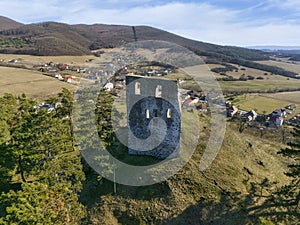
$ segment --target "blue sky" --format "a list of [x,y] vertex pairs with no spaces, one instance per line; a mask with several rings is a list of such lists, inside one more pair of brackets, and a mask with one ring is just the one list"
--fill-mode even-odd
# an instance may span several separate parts
[[31,0],[25,1],[17,0],[1,1],[0,2],[0,14],[24,23],[33,23],[47,21],[54,21],[72,24],[82,23],[91,24],[96,23],[115,24],[138,25],[147,25],[159,28],[190,38],[202,41],[226,45],[248,46],[255,45],[273,45],[300,46],[300,0],[267,0],[263,1],[255,0],[210,0],[205,1],[185,0],[179,0],[175,1],[169,0],[160,1],[142,0],[104,0],[100,1],[90,0],[51,0],[46,1],[40,0]]

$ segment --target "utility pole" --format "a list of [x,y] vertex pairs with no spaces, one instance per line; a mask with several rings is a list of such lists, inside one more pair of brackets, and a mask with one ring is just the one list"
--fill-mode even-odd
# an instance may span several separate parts
[[115,168],[115,163],[114,165],[113,171],[114,175],[113,175],[114,177],[114,194],[118,193],[117,192],[116,180],[116,176],[115,175],[116,175]]

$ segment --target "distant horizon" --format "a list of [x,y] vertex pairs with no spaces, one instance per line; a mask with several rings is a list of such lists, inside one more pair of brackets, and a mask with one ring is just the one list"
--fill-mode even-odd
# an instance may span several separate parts
[[77,0],[63,1],[46,1],[32,0],[24,2],[19,0],[11,0],[8,2],[0,2],[0,15],[7,17],[19,22],[26,24],[48,22],[58,22],[70,24],[102,24],[135,26],[140,25],[151,26],[157,28],[191,39],[214,44],[245,47],[250,46],[300,46],[300,25],[299,21],[300,5],[300,1],[296,0],[287,0],[283,2],[276,0],[267,0],[263,2],[258,0],[248,1],[229,0],[225,2],[221,0],[209,0],[200,2],[195,0],[165,0],[161,1],[139,0],[126,0],[122,1],[118,0],[105,0],[101,1],[89,0],[82,2]]
[[287,46],[281,45],[257,45],[255,46],[243,46],[246,48],[260,49],[273,50],[300,50],[300,46],[291,46],[285,45]]

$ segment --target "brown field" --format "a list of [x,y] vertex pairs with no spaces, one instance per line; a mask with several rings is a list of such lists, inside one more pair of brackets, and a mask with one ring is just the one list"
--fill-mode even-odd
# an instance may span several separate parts
[[293,62],[283,59],[277,59],[275,60],[261,61],[257,61],[258,63],[267,64],[265,65],[277,66],[286,69],[286,70],[294,72],[300,74],[300,62]]
[[267,94],[262,94],[262,95],[267,97],[276,99],[286,101],[288,101],[292,103],[299,104],[300,106],[300,91],[296,91],[294,92],[284,92],[268,94],[266,93]]
[[[236,73],[235,71],[231,72],[226,72],[227,75],[235,78],[239,78],[242,74],[245,74],[247,76],[249,75],[255,77],[255,78],[260,76],[265,78],[264,79],[270,78],[268,79],[274,79],[274,77],[269,75],[271,73],[260,70],[246,67],[237,65],[235,64],[230,64],[238,68],[238,70]],[[208,66],[210,69],[220,67],[224,67],[224,66],[216,64],[208,64]],[[225,77],[217,73],[215,73],[213,74],[217,77],[215,78],[223,78]],[[266,73],[268,73],[268,75],[263,75]],[[244,69],[246,70],[241,70]]]
[[[262,91],[286,89],[295,89],[300,88],[300,79],[295,79],[273,74],[272,76],[269,72],[250,68],[242,66],[243,67],[233,64],[232,65],[238,67],[238,72],[227,72],[226,74],[235,78],[239,78],[243,74],[255,77],[255,78],[259,77],[263,77],[263,80],[256,80],[258,79],[243,81],[219,81],[221,88],[225,91],[255,91]],[[209,68],[224,67],[221,65],[213,64],[209,64]],[[225,78],[222,75],[212,72],[216,78]],[[243,68],[246,70],[241,70]],[[300,71],[300,66],[299,69]]]
[[11,93],[15,95],[20,95],[24,92],[27,96],[39,99],[54,95],[61,91],[63,87],[70,89],[72,91],[76,89],[76,86],[60,81],[54,78],[43,75],[40,72],[23,69],[4,67],[0,67],[0,95],[3,95],[5,93]]
[[90,59],[96,60],[100,58],[98,58],[92,55],[80,56],[37,56],[25,55],[5,54],[0,54],[0,60],[2,60],[7,63],[9,61],[13,59],[17,59],[18,61],[19,62],[13,64],[21,65],[25,65],[29,67],[31,67],[35,65],[41,65],[46,63],[53,62],[57,64],[60,63],[65,63],[70,65],[86,67],[92,64],[86,61]]

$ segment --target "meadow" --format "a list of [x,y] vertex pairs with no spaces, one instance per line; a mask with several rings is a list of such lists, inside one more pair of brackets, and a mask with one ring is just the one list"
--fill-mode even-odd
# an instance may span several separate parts
[[9,62],[11,60],[16,59],[17,61],[18,62],[13,64],[18,65],[24,65],[30,68],[31,67],[35,65],[42,65],[46,63],[53,62],[56,64],[61,63],[65,63],[71,65],[77,66],[81,66],[83,67],[88,66],[91,64],[88,60],[92,60],[92,61],[97,59],[98,58],[92,55],[78,56],[37,56],[25,55],[5,54],[0,54],[0,61],[4,62],[5,63]]
[[276,109],[284,108],[286,106],[292,104],[294,104],[298,105],[297,109],[290,112],[292,113],[288,115],[288,118],[292,117],[299,113],[300,113],[299,104],[300,106],[300,100],[298,96],[299,96],[300,92],[282,92],[278,93],[267,93],[257,94],[259,93],[245,94],[239,95],[234,98],[233,103],[240,109],[248,111],[253,109],[259,113],[269,114],[270,113]]
[[75,90],[76,86],[63,82],[51,77],[43,75],[43,74],[37,71],[16,68],[6,67],[0,67],[0,95],[3,95],[5,93],[11,93],[18,96],[24,93],[29,97],[37,99],[41,99],[45,98],[49,96],[55,95],[59,92],[65,87],[71,90]]

